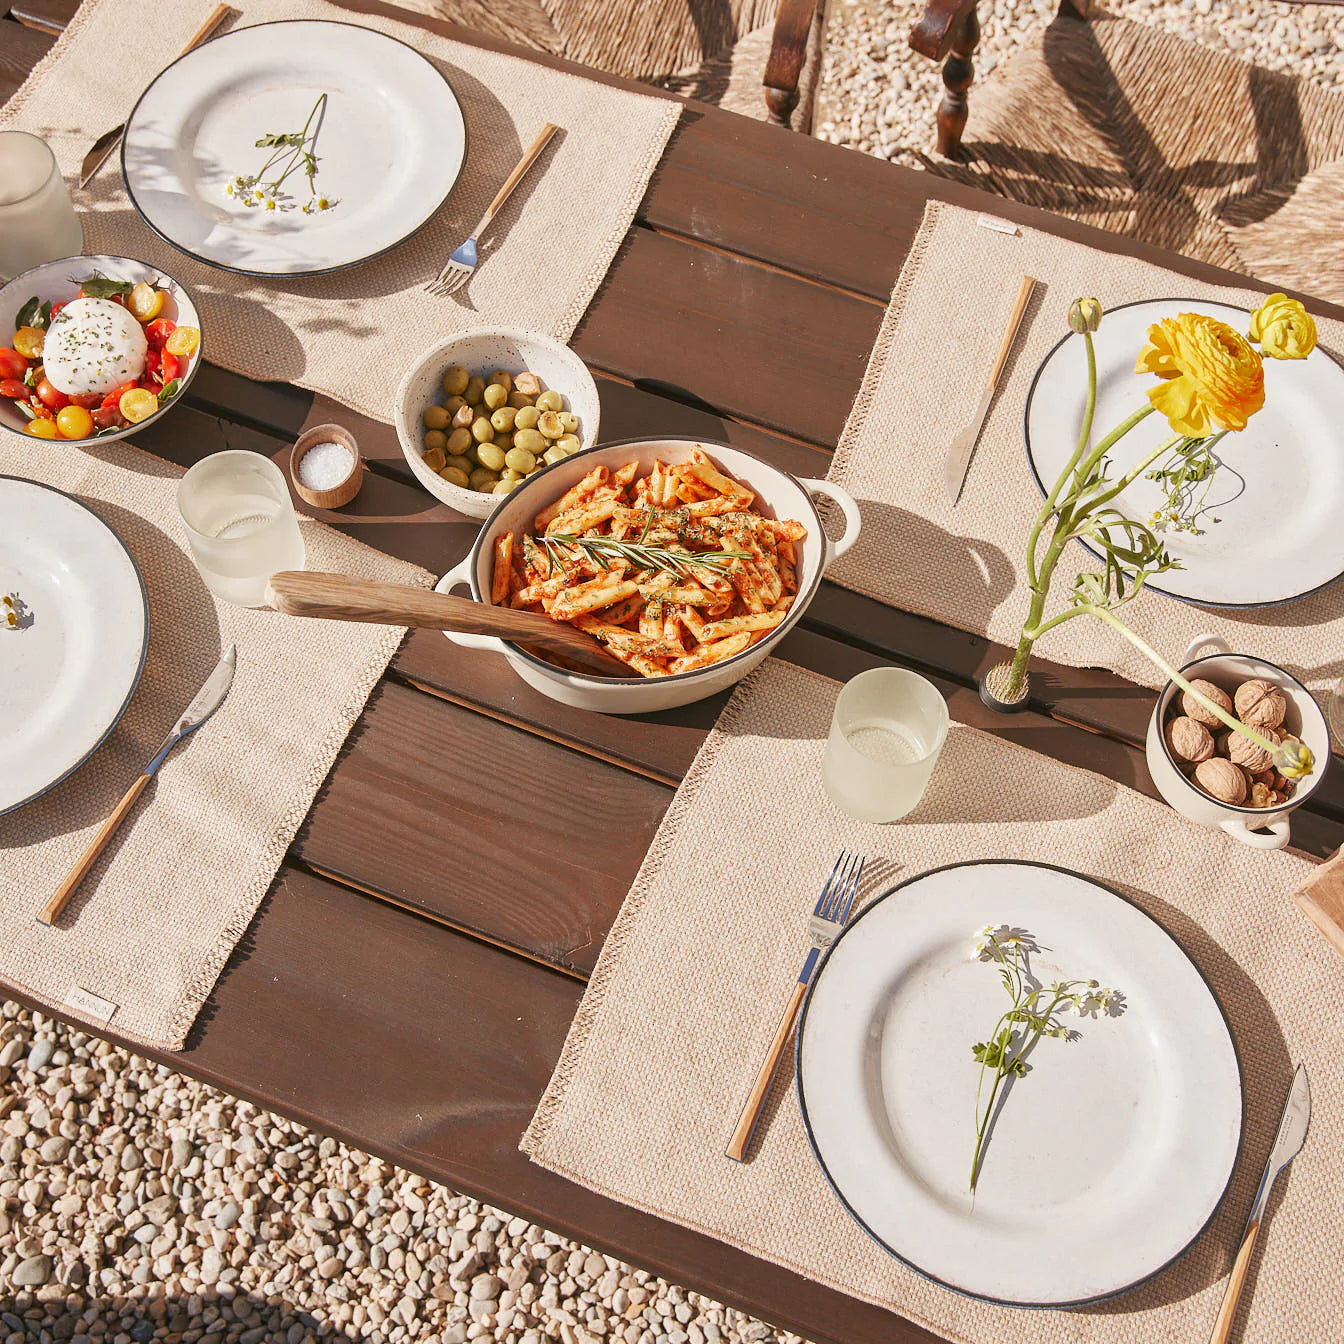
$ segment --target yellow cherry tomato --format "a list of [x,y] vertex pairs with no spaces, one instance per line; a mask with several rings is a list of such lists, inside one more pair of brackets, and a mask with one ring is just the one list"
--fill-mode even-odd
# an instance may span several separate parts
[[58,435],[57,426],[53,420],[46,418],[36,418],[29,421],[25,427],[25,432],[32,436],[44,439],[56,439]]
[[159,410],[159,402],[157,396],[148,390],[134,387],[123,394],[119,402],[119,409],[122,416],[132,423],[138,423],[147,419]]
[[198,329],[190,326],[180,326],[169,336],[164,349],[176,356],[189,356],[195,353],[200,343],[200,333]]
[[65,439],[81,439],[91,437],[93,433],[93,421],[90,412],[83,407],[71,404],[64,407],[57,413],[55,423],[61,437]]
[[158,316],[164,306],[165,298],[164,292],[156,289],[145,282],[139,282],[132,289],[127,299],[127,308],[141,324],[146,324]]
[[13,342],[13,349],[26,358],[34,359],[41,355],[45,338],[44,329],[28,326],[17,328]]

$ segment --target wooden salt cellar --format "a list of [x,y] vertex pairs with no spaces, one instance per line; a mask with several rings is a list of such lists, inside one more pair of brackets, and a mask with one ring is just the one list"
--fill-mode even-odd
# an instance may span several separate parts
[[[290,451],[289,474],[295,490],[304,501],[316,508],[331,510],[340,508],[350,503],[360,491],[365,469],[360,457],[356,439],[349,431],[335,424],[313,426],[302,434]],[[301,480],[299,466],[303,456],[313,445],[325,442],[335,442],[348,449],[352,455],[353,463],[349,476],[336,486],[325,489],[316,489],[306,486]]]

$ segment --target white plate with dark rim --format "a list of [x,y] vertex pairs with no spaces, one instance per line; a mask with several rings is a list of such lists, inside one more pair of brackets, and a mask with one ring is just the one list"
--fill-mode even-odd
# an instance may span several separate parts
[[[379,255],[413,236],[443,205],[459,177],[467,152],[466,126],[458,100],[438,69],[413,48],[378,31],[337,21],[289,20],[240,28],[205,43],[168,66],[144,91],[128,119],[122,147],[122,170],[132,204],[154,231],[182,251],[212,266],[253,275],[313,275],[343,269]],[[337,203],[330,211],[303,214],[308,185],[299,171],[283,187],[295,206],[287,211],[250,209],[225,194],[231,177],[257,172],[269,152],[254,143],[265,134],[299,132],[322,92],[329,96],[316,143],[318,191]]]
[[[798,1031],[798,1086],[804,1121],[820,1167],[847,1210],[878,1243],[913,1270],[956,1291],[1009,1306],[1066,1307],[1103,1299],[1138,1285],[1180,1256],[1207,1225],[1224,1197],[1238,1153],[1243,1123],[1241,1068],[1225,1017],[1206,980],[1171,937],[1138,907],[1096,882],[1058,868],[1019,861],[982,861],[944,867],[908,880],[870,903],[834,942],[815,976]],[[1091,977],[1122,992],[1125,1010],[1117,1017],[1072,1018],[1079,1040],[1041,1039],[998,1115],[973,1199],[968,1192],[978,1071],[971,1052],[1010,1004],[996,968],[971,954],[977,929],[1005,924],[1028,930],[1042,945],[1031,966],[1043,981]]]
[[[1168,549],[1184,565],[1147,583],[1149,589],[1205,607],[1260,607],[1295,601],[1328,586],[1344,575],[1344,456],[1337,445],[1344,420],[1344,368],[1319,347],[1303,361],[1265,360],[1266,402],[1242,432],[1226,435],[1216,451],[1223,462],[1208,498],[1218,522],[1205,522],[1202,535],[1166,534]],[[1094,439],[1108,432],[1144,403],[1154,375],[1134,373],[1134,364],[1151,324],[1185,311],[1217,317],[1245,336],[1250,322],[1246,309],[1202,300],[1174,298],[1123,305],[1106,311],[1094,339],[1098,370]],[[1087,382],[1084,339],[1070,332],[1048,352],[1034,376],[1023,417],[1028,460],[1043,494],[1074,452],[1083,420]],[[1110,454],[1120,474],[1172,433],[1163,417],[1155,412],[1122,439]],[[1162,499],[1156,484],[1141,478],[1113,501],[1125,516],[1145,523]]]
[[4,686],[4,705],[0,720],[0,815],[29,802],[69,775],[101,744],[126,710],[143,671],[149,636],[149,612],[145,589],[137,565],[119,536],[87,506],[65,492],[22,478],[0,475],[0,592],[15,595],[25,616],[19,629],[0,628],[0,686]]

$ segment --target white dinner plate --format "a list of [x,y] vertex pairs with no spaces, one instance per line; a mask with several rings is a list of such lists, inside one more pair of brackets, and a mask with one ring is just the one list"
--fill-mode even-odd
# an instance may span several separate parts
[[[871,903],[836,940],[814,978],[798,1033],[798,1084],[803,1116],[818,1162],[847,1210],[877,1242],[917,1272],[957,1291],[1008,1305],[1060,1307],[1095,1301],[1132,1287],[1162,1269],[1187,1248],[1212,1217],[1229,1183],[1243,1130],[1240,1064],[1222,1010],[1199,971],[1159,925],[1117,893],[1065,870],[1023,862],[985,861],[938,869],[912,879]],[[1041,1039],[1004,1103],[985,1154],[975,1197],[968,1194],[979,1067],[971,1053],[1011,1004],[996,967],[973,957],[977,929],[1005,924],[1030,931],[1042,946],[1031,967],[1042,981],[1093,977],[1124,995],[1122,1015],[1068,1019],[1079,1040]]]
[[0,815],[34,799],[72,772],[98,747],[124,713],[142,673],[149,635],[148,602],[139,570],[123,542],[106,523],[80,501],[54,488],[16,477],[0,476],[0,592],[16,596],[26,617],[19,629],[0,628],[0,685],[3,689],[3,710],[0,714]]
[[[1320,347],[1303,361],[1265,360],[1266,401],[1242,432],[1227,435],[1216,450],[1223,463],[1207,500],[1219,522],[1204,521],[1202,535],[1166,533],[1167,548],[1184,566],[1156,577],[1146,587],[1206,607],[1257,607],[1294,601],[1330,584],[1344,574],[1344,454],[1339,451],[1340,426],[1344,424],[1344,369]],[[1240,307],[1175,297],[1107,309],[1095,338],[1098,382],[1094,442],[1143,405],[1155,376],[1133,372],[1151,324],[1185,311],[1220,318],[1244,336],[1250,327],[1248,313]],[[1087,381],[1083,337],[1070,333],[1052,348],[1037,371],[1027,401],[1024,426],[1028,459],[1043,493],[1053,484],[1074,450],[1083,421]],[[1172,433],[1164,418],[1155,412],[1124,437],[1111,453],[1117,476]],[[1162,499],[1155,483],[1140,479],[1113,501],[1125,516],[1145,523]]]
[[[309,275],[337,270],[377,256],[412,236],[440,209],[458,178],[468,149],[465,124],[458,100],[437,68],[411,47],[380,32],[341,22],[292,20],[241,28],[205,43],[168,66],[144,91],[127,121],[122,150],[123,172],[131,201],[147,223],[171,245],[213,266],[255,275]],[[264,135],[300,132],[321,93],[329,95],[316,146],[318,191],[337,203],[330,210],[306,215],[307,183],[298,171],[283,186],[295,208],[284,210],[249,209],[226,194],[226,185],[237,174],[256,174],[269,152],[254,143]]]

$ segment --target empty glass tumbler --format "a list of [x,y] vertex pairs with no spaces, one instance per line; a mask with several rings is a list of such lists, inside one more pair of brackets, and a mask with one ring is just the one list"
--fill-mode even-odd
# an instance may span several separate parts
[[5,281],[46,262],[82,253],[83,246],[82,230],[54,155],[45,141],[24,131],[0,131],[0,281]]
[[857,820],[878,823],[897,821],[914,809],[923,795],[949,730],[949,713],[943,696],[926,678],[902,668],[875,668],[857,675],[842,688],[835,706],[822,768],[825,791],[836,807]]
[[267,583],[273,573],[304,568],[305,550],[285,476],[269,458],[246,450],[229,450],[207,457],[190,468],[178,484],[178,508],[196,566],[209,590],[222,600],[241,606],[264,606]]

